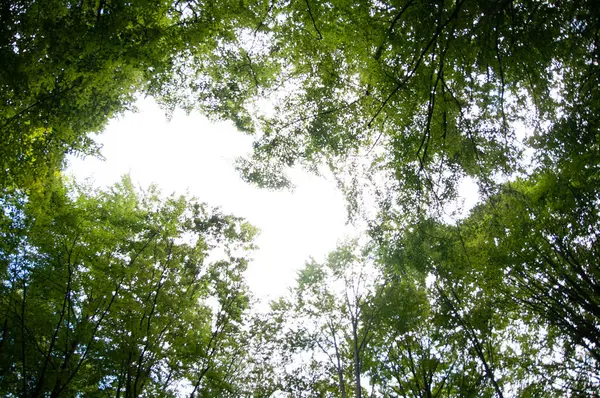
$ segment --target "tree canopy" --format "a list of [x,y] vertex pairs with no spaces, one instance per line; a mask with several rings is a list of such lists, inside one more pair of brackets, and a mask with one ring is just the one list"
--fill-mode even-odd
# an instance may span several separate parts
[[175,91],[186,84],[202,99],[201,105],[215,118],[226,117],[243,120],[242,112],[232,112],[253,89],[235,69],[250,68],[237,34],[256,23],[252,7],[260,7],[260,2],[250,8],[228,2],[213,2],[145,0],[126,1],[114,0],[88,1],[53,0],[45,1],[24,0],[3,3],[0,15],[0,57],[3,66],[0,72],[0,133],[3,141],[1,184],[3,188],[35,188],[50,174],[62,167],[65,154],[92,154],[98,152],[91,137],[102,130],[110,118],[132,107],[136,96],[150,94],[162,99],[167,107],[184,106],[184,91]]
[[398,189],[432,192],[442,198],[460,176],[468,175],[488,185],[498,173],[507,176],[523,167],[520,154],[528,145],[520,140],[519,126],[524,125],[543,137],[555,124],[569,121],[573,109],[577,113],[598,111],[598,10],[591,2],[493,1],[409,1],[400,2],[344,1],[310,2],[274,2],[272,17],[266,22],[271,36],[269,59],[284,66],[279,79],[285,90],[275,103],[277,113],[261,121],[262,134],[255,157],[258,162],[292,164],[296,162],[327,162],[342,171],[350,157],[365,157],[373,170],[384,169],[388,177],[400,182]]
[[[230,385],[235,374],[229,363],[243,355],[244,349],[236,339],[243,334],[242,325],[250,300],[242,275],[247,265],[247,251],[253,248],[254,228],[239,218],[223,214],[191,199],[180,197],[163,198],[154,187],[144,193],[135,190],[129,179],[124,178],[122,182],[104,191],[92,190],[87,187],[57,184],[49,201],[38,203],[31,199],[22,206],[10,205],[4,207],[20,214],[17,223],[13,222],[14,246],[1,250],[2,272],[1,314],[3,325],[0,349],[1,363],[0,388],[4,396],[72,396],[80,394],[111,396],[170,396],[187,384],[191,390],[234,392],[236,385]],[[219,256],[211,255],[215,250],[222,252]]]
[[[452,396],[592,396],[600,387],[600,23],[600,9],[595,1],[485,0],[326,0],[212,1],[190,0],[16,0],[0,4],[0,189],[0,392],[6,396],[212,396],[429,397]],[[266,189],[289,187],[286,169],[299,164],[319,174],[329,168],[347,199],[350,221],[362,217],[367,231],[335,248],[325,260],[309,259],[289,294],[272,302],[268,312],[253,311],[244,275],[256,230],[243,220],[188,197],[163,196],[157,188],[136,189],[128,178],[103,190],[64,178],[65,155],[102,155],[93,138],[112,118],[134,107],[136,97],[154,96],[168,113],[177,109],[198,110],[213,119],[227,119],[255,139],[253,154],[236,162],[242,178]],[[460,181],[475,180],[482,200],[461,217],[446,214],[458,202]]]

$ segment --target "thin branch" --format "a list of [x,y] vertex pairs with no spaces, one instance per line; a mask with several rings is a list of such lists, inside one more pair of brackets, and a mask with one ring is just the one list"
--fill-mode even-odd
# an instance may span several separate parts
[[438,28],[433,36],[413,63],[414,65],[410,71],[396,86],[383,102],[367,124],[367,129],[371,126],[373,122],[379,115],[388,103],[395,95],[413,76],[423,60],[430,48],[437,40],[443,31],[447,26],[457,15],[466,0],[461,0],[456,6],[453,12],[443,24],[438,26]]
[[409,7],[409,6],[413,4],[415,0],[410,0],[399,12],[392,21],[388,29],[386,37],[382,43],[378,48],[375,53],[374,57],[375,61],[380,59],[382,54],[384,45],[386,44],[388,39],[391,35],[397,22],[398,22],[404,13]]
[[22,362],[21,360],[22,368],[22,377],[23,397],[27,398],[27,370],[26,365],[25,334],[25,311],[26,301],[27,285],[25,279],[23,279],[23,298],[21,306],[21,350]]
[[323,37],[320,31],[316,25],[316,22],[312,13],[311,8],[309,2],[309,0],[305,0],[310,18],[311,18],[312,24],[318,35],[318,40],[322,40],[323,38]]

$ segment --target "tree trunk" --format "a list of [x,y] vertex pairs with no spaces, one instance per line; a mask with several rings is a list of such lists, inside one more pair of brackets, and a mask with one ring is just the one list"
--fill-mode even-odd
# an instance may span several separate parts
[[354,318],[352,321],[353,345],[354,368],[355,382],[355,398],[362,398],[362,392],[360,376],[361,376],[361,368],[358,338],[358,330],[357,332],[358,324],[358,319]]
[[338,382],[340,391],[342,398],[347,398],[346,394],[345,385],[342,366],[340,357],[339,350],[335,334],[335,330],[331,324],[329,324],[330,329],[332,336],[334,344],[336,359],[337,364],[336,369],[338,376]]

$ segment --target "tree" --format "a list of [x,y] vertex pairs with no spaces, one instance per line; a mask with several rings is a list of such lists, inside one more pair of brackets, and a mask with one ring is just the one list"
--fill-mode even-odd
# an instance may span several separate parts
[[366,254],[362,253],[356,241],[348,241],[329,254],[323,264],[310,260],[298,274],[298,284],[291,292],[291,296],[271,303],[272,311],[269,315],[276,331],[269,334],[279,347],[282,363],[281,368],[287,368],[280,377],[279,389],[291,396],[322,396],[363,397],[367,387],[362,385],[364,378],[363,363],[372,333],[373,309],[367,306],[376,275],[371,272]]
[[[155,95],[168,109],[178,105],[189,107],[184,101],[186,90],[193,90],[201,105],[213,118],[226,117],[237,120],[242,127],[244,118],[242,110],[234,112],[242,100],[253,93],[253,84],[249,84],[250,67],[248,55],[239,44],[239,36],[244,29],[254,28],[259,22],[255,15],[261,8],[260,2],[251,7],[227,2],[204,3],[193,1],[137,0],[133,1],[110,0],[92,1],[50,0],[46,1],[20,0],[2,3],[0,11],[0,56],[3,66],[0,72],[0,136],[4,144],[0,154],[1,163],[0,184],[1,189],[40,189],[45,179],[62,168],[65,154],[98,154],[91,135],[100,132],[111,118],[133,107],[134,98],[141,94]],[[256,74],[261,70],[255,65]]]
[[[532,312],[518,301],[519,288],[512,283],[501,259],[490,248],[496,247],[496,241],[483,237],[490,229],[487,218],[476,222],[470,219],[457,227],[425,219],[406,228],[394,239],[389,239],[379,247],[385,283],[381,285],[375,301],[380,308],[379,323],[374,326],[377,336],[372,343],[372,349],[378,354],[372,363],[383,389],[400,395],[429,396],[443,395],[456,396],[468,396],[474,394],[488,396],[562,396],[566,391],[581,392],[571,382],[583,375],[579,369],[583,363],[564,346],[564,341],[539,313]],[[578,376],[572,378],[574,370]]]
[[[427,287],[422,278],[413,272],[404,272],[401,276],[397,275],[395,280],[379,286],[376,302],[380,312],[374,328],[375,336],[371,345],[372,357],[368,359],[369,370],[373,378],[372,383],[376,386],[380,396],[425,397],[452,396],[496,396],[497,392],[486,377],[485,370],[474,351],[473,346],[465,334],[465,327],[452,322],[445,310],[445,302],[441,301],[436,289]],[[490,347],[492,343],[485,339],[486,346]]]
[[568,378],[553,355],[560,344],[544,338],[545,326],[536,324],[537,318],[526,317],[514,301],[500,295],[501,290],[494,279],[485,284],[479,273],[486,268],[483,264],[465,264],[465,258],[450,228],[431,223],[403,236],[393,251],[378,251],[372,246],[366,255],[354,241],[343,245],[331,253],[323,265],[311,260],[299,274],[298,284],[291,292],[291,297],[272,302],[272,312],[261,323],[260,345],[265,349],[259,358],[264,362],[261,374],[269,374],[271,393],[276,391],[291,396],[374,396],[430,397],[449,396],[479,396],[498,397],[523,395],[556,396]]
[[[85,394],[100,390],[115,396],[176,395],[175,386],[187,385],[191,396],[268,395],[278,391],[292,395],[363,396],[371,384],[371,395],[518,395],[589,394],[598,388],[600,296],[598,259],[600,162],[599,11],[591,0],[562,2],[457,0],[364,1],[276,1],[252,3],[142,0],[124,1],[21,0],[0,5],[0,136],[5,144],[0,151],[0,260],[1,294],[0,387],[5,395],[50,396]],[[317,171],[323,163],[331,166],[354,211],[360,207],[359,195],[374,193],[376,214],[368,219],[375,252],[356,254],[352,243],[334,251],[324,264],[308,262],[291,297],[273,304],[272,320],[256,318],[252,329],[243,324],[248,301],[241,273],[247,263],[243,253],[255,232],[240,220],[182,198],[161,199],[154,190],[139,195],[126,180],[107,192],[64,186],[59,174],[66,153],[95,153],[91,133],[100,131],[110,117],[129,108],[140,92],[157,96],[167,110],[199,108],[214,118],[232,119],[241,130],[257,133],[253,158],[239,161],[243,177],[266,187],[289,186],[284,169],[299,162]],[[484,199],[467,217],[450,224],[433,213],[455,197],[457,182],[465,176],[477,179]],[[275,352],[283,371],[250,356]],[[275,112],[262,114],[256,100],[262,96],[274,101]],[[211,248],[223,249],[218,261],[206,260]],[[263,389],[251,381],[253,374],[269,380]],[[532,131],[528,140],[521,140],[523,126]]]
[[[447,332],[459,330],[458,337],[472,350],[470,354],[484,370],[482,374],[496,387],[511,386],[514,391],[542,394],[563,394],[567,391],[586,395],[597,388],[597,344],[596,283],[597,264],[593,261],[595,250],[595,236],[588,233],[590,225],[583,223],[565,230],[569,217],[582,221],[582,210],[571,213],[554,211],[557,207],[564,209],[570,195],[578,191],[545,178],[507,183],[499,194],[473,210],[469,217],[453,226],[431,220],[423,220],[407,228],[397,238],[384,240],[385,264],[392,276],[415,270],[429,278],[435,289],[433,293]],[[443,335],[445,342],[453,333]]]
[[467,223],[487,223],[487,228],[482,233],[483,239],[476,243],[490,258],[489,268],[506,276],[506,282],[514,288],[510,295],[516,302],[542,319],[550,326],[558,329],[556,339],[564,339],[567,358],[572,359],[575,374],[588,380],[589,386],[576,386],[586,391],[593,391],[598,370],[599,345],[598,336],[600,315],[598,297],[599,288],[597,255],[598,250],[597,205],[589,200],[595,195],[589,185],[579,185],[577,179],[570,181],[559,175],[544,172],[533,176],[528,180],[521,180],[506,185],[499,195],[494,197],[471,216]]
[[[192,384],[194,392],[227,389],[227,380],[234,376],[226,365],[237,349],[235,338],[248,305],[248,294],[242,278],[247,262],[245,254],[251,247],[255,229],[238,218],[208,209],[205,205],[183,197],[162,198],[154,187],[143,193],[136,192],[129,179],[125,180],[104,192],[80,186],[64,186],[58,181],[49,202],[43,201],[41,206],[31,199],[22,209],[23,236],[14,251],[2,251],[2,261],[9,266],[3,278],[2,320],[4,324],[1,355],[3,364],[0,387],[5,395],[38,396],[60,396],[101,392],[110,395],[132,397],[147,394],[166,396],[179,395],[182,384]],[[212,260],[207,257],[216,249],[222,252],[220,259]]]
[[[364,185],[374,185],[379,213],[370,221],[371,232],[382,244],[394,246],[409,227],[432,234],[444,243],[429,239],[423,253],[414,253],[438,281],[438,294],[475,348],[485,330],[477,320],[466,319],[460,312],[499,310],[507,314],[513,326],[498,324],[497,330],[513,330],[520,321],[532,327],[537,321],[550,338],[531,349],[547,352],[564,342],[565,368],[558,370],[565,389],[592,391],[597,370],[598,302],[598,153],[599,71],[598,8],[591,2],[464,1],[349,2],[287,2],[273,5],[272,20],[266,21],[272,36],[274,62],[287,62],[279,81],[287,88],[276,102],[276,112],[261,119],[262,133],[253,158],[240,164],[245,177],[266,186],[286,185],[280,171],[299,162],[317,169],[323,162],[333,168],[353,204],[358,202],[353,196],[365,193]],[[430,229],[427,218],[434,206],[443,207],[456,193],[457,182],[466,175],[478,180],[485,203],[454,229],[439,223]],[[500,306],[486,306],[495,295],[504,299]],[[351,169],[365,167],[365,182]],[[479,362],[487,361],[484,350],[476,348]],[[495,378],[491,364],[485,374],[492,384]],[[474,300],[480,288],[484,301]],[[518,135],[531,135],[523,141]]]
[[286,88],[276,100],[276,112],[262,119],[262,132],[253,158],[241,164],[244,177],[264,185],[283,186],[281,172],[289,165],[300,163],[312,166],[326,163],[342,175],[357,158],[365,160],[371,174],[379,171],[392,185],[387,193],[408,207],[407,198],[433,202],[445,201],[455,193],[456,183],[463,176],[475,177],[487,191],[499,175],[510,175],[521,167],[523,145],[518,137],[520,122],[542,135],[561,118],[564,109],[581,100],[585,106],[595,103],[585,93],[596,90],[598,83],[598,36],[599,16],[595,3],[586,0],[567,2],[506,1],[428,1],[412,0],[393,2],[360,1],[356,2],[338,1],[315,2],[309,1],[275,2],[265,24],[272,38],[268,43],[272,62],[285,65],[277,81]]

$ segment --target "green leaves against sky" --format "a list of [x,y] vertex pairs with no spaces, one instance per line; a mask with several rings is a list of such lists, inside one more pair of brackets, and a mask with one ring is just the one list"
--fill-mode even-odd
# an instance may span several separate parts
[[[337,397],[590,396],[600,385],[600,270],[599,266],[600,142],[600,9],[594,1],[520,1],[502,0],[312,1],[17,0],[0,4],[0,179],[2,211],[0,225],[0,392],[6,396],[38,397],[105,396],[306,396]],[[318,173],[330,168],[347,200],[350,218],[369,226],[359,238],[342,244],[323,262],[310,259],[288,295],[273,302],[268,313],[253,312],[243,276],[257,231],[243,220],[186,197],[165,197],[155,188],[136,190],[127,178],[105,190],[80,185],[61,176],[66,155],[101,155],[94,138],[112,118],[132,108],[138,95],[153,95],[169,111],[200,111],[214,120],[229,120],[256,140],[252,156],[237,161],[241,177],[264,188],[290,187],[285,170],[298,164]],[[462,219],[444,216],[465,177],[477,182],[482,201]]]

